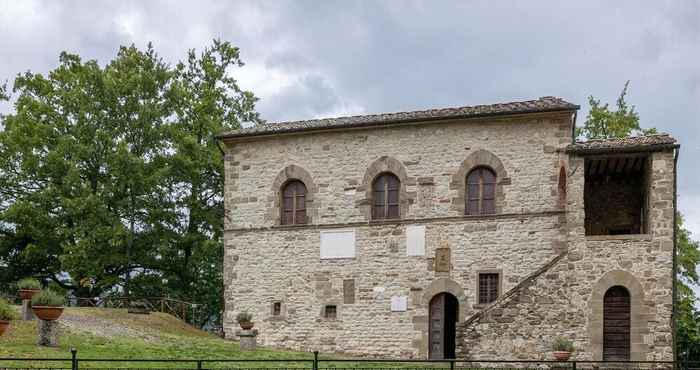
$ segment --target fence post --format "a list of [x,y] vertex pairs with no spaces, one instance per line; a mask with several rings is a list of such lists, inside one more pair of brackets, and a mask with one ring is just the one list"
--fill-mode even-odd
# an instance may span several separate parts
[[319,352],[318,351],[314,351],[314,358],[312,368],[314,370],[318,370],[318,356]]
[[454,370],[455,364],[455,360],[453,359],[451,360],[450,361],[450,370]]
[[71,353],[71,369],[74,370],[78,370],[77,351],[74,347],[70,349]]
[[197,370],[202,370],[202,362],[201,360],[197,360]]
[[572,364],[572,370],[576,370],[577,369],[577,365],[576,361],[573,361]]

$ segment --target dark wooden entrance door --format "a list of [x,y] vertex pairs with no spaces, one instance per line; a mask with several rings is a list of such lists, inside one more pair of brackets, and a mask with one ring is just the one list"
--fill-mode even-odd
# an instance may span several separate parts
[[603,354],[603,360],[618,361],[630,360],[630,331],[631,321],[630,296],[628,290],[621,286],[613,286],[605,293],[604,300]]
[[440,293],[432,298],[430,302],[429,313],[429,358],[436,359],[455,358],[455,345],[456,325],[458,313],[458,301],[452,294],[446,293]]

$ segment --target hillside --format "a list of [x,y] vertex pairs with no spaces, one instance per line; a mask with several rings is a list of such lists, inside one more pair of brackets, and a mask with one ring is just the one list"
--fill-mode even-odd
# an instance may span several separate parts
[[259,349],[254,352],[241,352],[237,342],[225,340],[190,326],[167,314],[155,313],[148,315],[129,314],[123,309],[67,308],[60,320],[62,334],[59,340],[60,347],[54,348],[40,347],[36,345],[37,322],[12,321],[10,328],[0,339],[0,357],[43,358],[70,358],[70,347],[77,348],[79,358],[147,358],[151,359],[160,358],[174,359],[237,358],[272,359],[291,358],[311,358],[311,354],[267,349]]

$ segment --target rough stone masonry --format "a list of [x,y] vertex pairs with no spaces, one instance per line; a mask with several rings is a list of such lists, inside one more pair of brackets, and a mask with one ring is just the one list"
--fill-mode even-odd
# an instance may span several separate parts
[[[549,96],[525,102],[259,125],[219,135],[225,146],[225,333],[233,339],[237,326],[234,316],[243,310],[253,314],[261,345],[301,350],[411,358],[552,359],[552,343],[557,336],[570,339],[576,347],[574,359],[673,360],[672,329],[676,141],[665,135],[576,143],[573,136],[577,106]],[[398,207],[398,217],[377,219],[375,209]],[[286,186],[294,181],[304,184],[292,193]],[[284,224],[288,213],[295,212],[295,224]],[[494,202],[493,211],[478,211],[489,202]],[[395,182],[378,183],[387,175]]]

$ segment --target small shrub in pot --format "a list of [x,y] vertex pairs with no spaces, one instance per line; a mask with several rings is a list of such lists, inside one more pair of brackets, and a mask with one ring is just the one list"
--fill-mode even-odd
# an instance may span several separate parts
[[0,299],[0,337],[6,331],[9,326],[11,320],[17,320],[17,314],[13,308],[8,302],[3,299]]
[[561,361],[568,361],[572,353],[575,349],[572,341],[561,337],[557,337],[554,341],[552,346],[556,360]]
[[25,278],[20,280],[16,283],[18,290],[19,295],[22,300],[32,299],[33,295],[39,292],[41,288],[40,282],[38,280],[31,278]]
[[246,330],[250,330],[254,325],[252,321],[253,315],[247,312],[248,311],[244,311],[239,313],[236,317],[236,321],[238,322],[242,329]]
[[65,303],[65,298],[61,295],[51,290],[44,290],[32,297],[32,308],[37,317],[42,320],[51,321],[58,319],[64,310],[63,306]]

